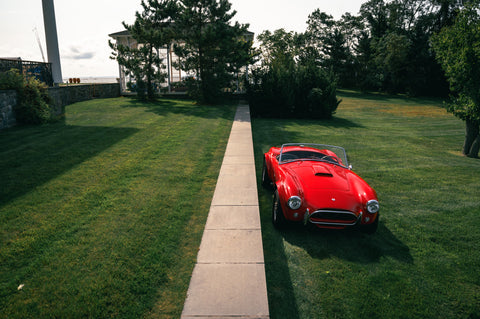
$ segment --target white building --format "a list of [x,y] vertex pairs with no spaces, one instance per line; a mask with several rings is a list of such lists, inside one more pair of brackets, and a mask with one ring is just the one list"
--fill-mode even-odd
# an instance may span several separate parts
[[[161,86],[166,87],[169,93],[173,91],[182,91],[182,88],[172,84],[181,82],[186,76],[196,76],[193,74],[189,74],[181,70],[174,67],[175,63],[179,61],[179,57],[173,52],[173,42],[171,45],[164,48],[159,49],[157,53],[163,60],[166,65],[167,77],[166,82]],[[125,45],[131,48],[137,48],[138,43],[130,34],[128,30],[127,30],[109,34],[109,36],[115,40],[117,44]],[[122,93],[127,91],[127,83],[133,80],[127,76],[123,66],[119,65],[119,71],[120,87]],[[247,39],[253,42],[254,37],[254,33],[248,31],[245,36]],[[248,64],[244,69],[242,73],[248,74]],[[238,79],[237,81],[237,91],[241,91]]]

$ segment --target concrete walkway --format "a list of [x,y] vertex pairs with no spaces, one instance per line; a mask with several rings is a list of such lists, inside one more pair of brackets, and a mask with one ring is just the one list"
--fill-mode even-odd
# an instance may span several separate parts
[[247,105],[239,105],[237,110],[219,175],[199,251],[189,287],[181,318],[269,318],[264,261],[255,171],[253,147],[249,108]]

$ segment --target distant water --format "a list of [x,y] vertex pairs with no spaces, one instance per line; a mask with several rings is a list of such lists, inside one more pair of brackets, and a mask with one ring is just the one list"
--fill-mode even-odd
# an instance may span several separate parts
[[[92,84],[111,83],[118,83],[117,78],[118,77],[80,77],[80,83],[88,84]],[[69,78],[65,78],[63,79],[64,83],[68,83],[69,82]]]

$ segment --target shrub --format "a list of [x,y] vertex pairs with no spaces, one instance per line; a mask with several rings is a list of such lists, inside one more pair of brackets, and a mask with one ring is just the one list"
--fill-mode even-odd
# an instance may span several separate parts
[[200,82],[198,81],[193,77],[188,77],[184,80],[185,85],[187,89],[187,95],[191,98],[198,101],[203,101],[203,94],[200,86]]
[[20,123],[29,124],[40,124],[47,123],[52,117],[50,104],[51,100],[47,93],[46,86],[33,78],[27,78],[21,99],[21,103],[18,103],[16,109],[16,118]]
[[335,112],[340,102],[336,97],[336,82],[333,73],[327,72],[311,63],[304,65],[298,65],[296,73],[296,88],[295,95],[296,99],[295,108],[298,117],[308,117],[324,119],[331,118]]
[[137,93],[137,97],[142,100],[146,100],[146,82],[140,79],[136,79],[135,83],[130,81],[127,83],[127,87],[130,91],[135,92]]
[[5,90],[9,89],[17,91],[18,100],[15,109],[15,115],[18,123],[27,124],[41,124],[46,123],[52,119],[52,109],[50,106],[51,100],[48,94],[46,85],[31,77],[26,78],[15,69],[11,69],[10,71],[0,73],[0,88]]
[[320,118],[327,119],[332,117],[341,101],[337,100],[335,91],[333,91],[331,87],[328,87],[324,90],[317,88],[312,88],[308,96],[308,104],[310,113],[313,118]]
[[265,116],[270,117],[274,116],[279,117],[287,117],[293,112],[294,98],[293,82],[290,80],[293,75],[293,70],[284,65],[274,65],[269,69],[260,69],[253,72],[252,76],[254,84],[250,86],[248,90],[249,100],[252,110],[252,114],[255,116]]
[[264,68],[258,69],[252,72],[252,82],[248,88],[248,94],[249,102],[251,107],[252,115],[268,117],[311,118],[323,119],[330,118],[336,110],[339,102],[336,97],[336,84],[333,75],[312,64],[303,65],[294,63],[293,58],[273,61],[270,65]]
[[6,72],[0,73],[0,89],[3,90],[20,90],[24,87],[25,83],[25,80],[23,76],[19,74],[18,70],[14,69],[12,69]]

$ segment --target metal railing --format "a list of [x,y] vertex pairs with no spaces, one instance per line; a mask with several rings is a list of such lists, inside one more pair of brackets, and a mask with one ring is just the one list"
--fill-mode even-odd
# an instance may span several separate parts
[[49,86],[53,86],[53,82],[52,69],[51,63],[37,62],[33,61],[29,61],[18,59],[0,59],[0,72],[5,72],[11,69],[16,69],[25,76],[31,76],[44,83]]

